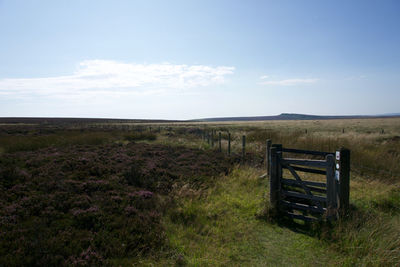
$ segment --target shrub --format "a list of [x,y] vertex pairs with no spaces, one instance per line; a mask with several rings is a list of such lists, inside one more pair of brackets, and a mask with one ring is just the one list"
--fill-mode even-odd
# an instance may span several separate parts
[[148,132],[136,132],[128,135],[125,135],[125,140],[132,141],[136,141],[145,140],[152,141],[156,140],[157,137],[156,134]]

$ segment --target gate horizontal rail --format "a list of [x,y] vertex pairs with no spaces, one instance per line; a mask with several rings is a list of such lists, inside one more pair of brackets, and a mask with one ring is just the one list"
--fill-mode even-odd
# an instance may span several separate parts
[[282,152],[294,153],[303,154],[311,155],[322,156],[324,157],[330,154],[335,154],[331,152],[328,152],[314,151],[308,150],[304,150],[288,148],[282,148]]
[[300,203],[293,202],[282,200],[281,203],[282,204],[285,206],[296,209],[307,211],[309,211],[317,213],[324,213],[326,210],[326,208],[324,208],[320,209],[320,208],[316,206],[312,206]]
[[281,191],[284,196],[295,197],[295,198],[306,199],[321,202],[327,202],[327,198],[325,197],[318,196],[305,194],[299,193],[298,192],[282,190],[283,191]]
[[[316,169],[306,168],[295,166],[291,166],[293,169],[298,171],[310,173],[326,175],[326,170],[322,170]],[[289,168],[285,165],[281,166],[286,169]]]
[[287,165],[291,164],[304,166],[320,168],[327,168],[328,166],[327,162],[324,160],[316,160],[298,159],[286,158],[282,158],[281,160],[281,164],[283,165]]
[[[307,186],[311,191],[313,191],[326,194],[327,190],[326,189],[326,184],[322,183],[307,181],[303,181],[303,184]],[[285,185],[301,188],[302,188],[302,186],[298,181],[291,179],[282,178],[281,183]],[[321,185],[325,188],[318,187],[314,187],[315,185],[319,186]]]

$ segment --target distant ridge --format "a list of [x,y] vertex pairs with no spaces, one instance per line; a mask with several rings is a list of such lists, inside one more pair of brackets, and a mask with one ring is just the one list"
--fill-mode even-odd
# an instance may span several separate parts
[[140,119],[124,119],[102,118],[83,118],[61,117],[0,117],[0,123],[9,123],[13,124],[17,123],[36,124],[48,124],[61,123],[66,124],[87,123],[166,123],[179,122],[179,120],[162,120]]
[[272,116],[262,116],[240,117],[231,117],[211,118],[207,118],[195,120],[194,121],[216,122],[223,121],[254,121],[277,120],[319,120],[340,119],[351,119],[374,118],[381,118],[396,117],[400,117],[400,113],[396,113],[379,115],[344,115],[334,116],[312,115],[303,114],[289,113],[281,113],[283,114]]

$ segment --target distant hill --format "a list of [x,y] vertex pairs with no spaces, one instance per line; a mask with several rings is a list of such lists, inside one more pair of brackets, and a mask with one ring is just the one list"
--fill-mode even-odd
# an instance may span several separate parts
[[26,124],[73,124],[96,123],[162,123],[185,122],[212,122],[235,121],[257,121],[280,120],[318,120],[341,119],[351,119],[374,118],[383,118],[400,117],[400,113],[395,113],[375,115],[351,115],[347,116],[343,115],[339,116],[330,116],[314,115],[290,113],[283,113],[279,115],[269,116],[259,116],[237,117],[204,118],[203,119],[183,120],[179,120],[135,119],[123,119],[101,118],[73,118],[51,117],[0,117],[0,124],[19,124],[17,123]]
[[396,117],[400,117],[400,113],[387,114],[381,115],[351,115],[347,116],[343,115],[339,116],[333,116],[311,115],[304,114],[288,113],[281,113],[283,114],[272,116],[263,116],[241,117],[231,117],[211,118],[207,118],[195,120],[196,121],[214,122],[225,121],[253,121],[276,120],[317,120],[340,119],[350,119],[371,118],[375,118]]
[[9,123],[14,124],[18,123],[33,124],[59,124],[59,123],[63,124],[96,123],[152,123],[173,122],[178,122],[178,120],[158,120],[136,119],[123,119],[101,118],[72,118],[50,117],[0,117],[0,123]]

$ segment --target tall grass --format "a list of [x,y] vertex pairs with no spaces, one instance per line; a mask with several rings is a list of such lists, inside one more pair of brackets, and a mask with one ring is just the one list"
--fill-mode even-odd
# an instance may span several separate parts
[[354,171],[371,176],[376,179],[381,178],[400,178],[400,138],[387,136],[383,136],[376,134],[350,133],[338,135],[317,133],[308,133],[297,131],[290,131],[284,132],[273,130],[263,130],[259,129],[248,132],[248,138],[249,142],[254,142],[259,144],[259,146],[263,145],[267,139],[271,139],[275,143],[283,144],[284,147],[332,152],[342,147],[345,147],[351,150],[351,166]]

